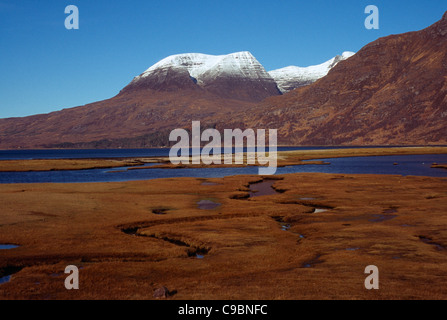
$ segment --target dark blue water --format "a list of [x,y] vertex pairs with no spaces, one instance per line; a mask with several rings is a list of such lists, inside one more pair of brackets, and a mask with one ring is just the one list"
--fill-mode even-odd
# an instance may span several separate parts
[[[38,150],[0,150],[0,160],[38,159],[69,159],[92,158],[115,158],[138,157],[158,157],[169,156],[169,152],[170,148],[151,148],[147,149],[60,149]],[[277,151],[306,150],[337,149],[344,149],[353,148],[352,146],[340,146],[336,147],[330,146],[332,147],[278,147]],[[354,148],[376,148],[378,146],[362,146]]]
[[8,250],[16,248],[17,248],[20,246],[8,244],[0,244],[0,250]]
[[0,160],[39,159],[71,159],[94,158],[114,158],[137,157],[160,157],[169,155],[169,148],[153,148],[151,149],[59,149],[51,150],[53,149],[45,150],[0,150]]
[[321,159],[321,160],[332,163],[325,168],[322,165],[317,172],[348,174],[388,174],[408,176],[409,175],[420,176],[443,177],[447,177],[447,169],[431,168],[433,163],[447,163],[447,154],[443,154],[439,155],[416,155],[394,156],[351,157],[347,158]]
[[[103,182],[145,180],[160,178],[191,177],[211,178],[245,174],[258,175],[258,167],[242,167],[240,168],[199,168],[177,169],[153,169],[129,170],[125,168],[81,170],[65,171],[25,172],[0,172],[0,183],[36,183],[53,182],[58,183],[81,182]],[[447,155],[420,155],[398,156],[357,157],[345,158],[323,159],[331,165],[303,165],[282,167],[278,168],[276,174],[281,174],[303,172],[312,172],[346,174],[384,174],[441,177],[447,177],[447,170],[431,168],[432,163],[447,163]]]
[[4,277],[0,277],[0,284],[6,283],[10,281],[11,277],[12,276],[6,276]]

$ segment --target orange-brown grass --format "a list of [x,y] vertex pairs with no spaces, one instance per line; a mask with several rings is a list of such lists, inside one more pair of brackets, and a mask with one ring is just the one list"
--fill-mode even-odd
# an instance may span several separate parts
[[80,170],[100,168],[109,168],[129,166],[137,166],[145,163],[137,159],[37,159],[35,160],[4,160],[0,161],[0,171],[18,172],[33,171],[43,171],[66,170]]
[[[447,299],[447,180],[438,178],[365,175],[307,174],[283,175],[275,178],[274,188],[282,193],[243,199],[248,193],[249,183],[261,180],[260,176],[237,176],[215,179],[178,178],[131,182],[76,184],[22,184],[0,185],[0,200],[2,204],[0,219],[0,243],[21,245],[16,249],[0,251],[0,273],[10,267],[24,268],[12,275],[11,282],[0,285],[0,299],[153,299],[153,290],[164,285],[176,293],[171,299]],[[64,286],[64,268],[71,264],[80,267],[80,289],[68,291]],[[380,270],[380,289],[369,291],[364,288],[364,268],[375,264]],[[205,199],[220,203],[220,207],[210,210],[198,209],[197,202]],[[312,213],[314,208],[326,208],[326,212]],[[204,254],[203,260],[196,258],[195,253]],[[287,224],[288,230],[280,229]]]

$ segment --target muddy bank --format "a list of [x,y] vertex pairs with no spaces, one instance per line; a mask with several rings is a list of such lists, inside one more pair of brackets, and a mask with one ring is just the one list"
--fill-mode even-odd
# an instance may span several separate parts
[[431,168],[438,168],[447,169],[447,164],[432,164]]

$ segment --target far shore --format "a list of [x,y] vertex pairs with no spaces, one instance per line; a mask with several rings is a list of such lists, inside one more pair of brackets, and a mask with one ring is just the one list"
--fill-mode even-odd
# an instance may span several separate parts
[[[0,161],[0,172],[52,171],[73,170],[83,170],[104,168],[133,167],[130,169],[143,169],[166,168],[174,169],[183,168],[224,167],[240,167],[247,166],[246,155],[244,155],[244,164],[215,164],[211,165],[199,164],[188,164],[174,165],[169,161],[169,157],[146,157],[91,159],[60,159],[24,160],[4,160]],[[314,164],[324,165],[329,163],[318,159],[350,157],[358,157],[404,155],[443,154],[447,154],[447,147],[393,147],[389,148],[381,147],[375,148],[326,149],[314,150],[305,150],[279,151],[277,154],[277,166],[305,165]],[[440,168],[447,168],[447,164],[433,164],[433,167]],[[143,166],[149,163],[157,163],[152,166]]]
[[436,168],[447,169],[447,164],[434,164],[430,167],[432,168]]

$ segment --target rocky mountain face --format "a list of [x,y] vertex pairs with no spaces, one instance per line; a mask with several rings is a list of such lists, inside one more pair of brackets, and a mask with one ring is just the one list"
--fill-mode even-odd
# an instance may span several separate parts
[[354,52],[345,52],[341,55],[339,55],[319,65],[304,67],[291,66],[275,70],[269,72],[269,75],[274,79],[282,93],[286,93],[297,88],[309,85],[326,76],[330,70],[334,67],[341,61],[343,61],[349,58],[355,54]]
[[281,95],[278,85],[284,92],[294,87],[292,79],[297,70],[268,73],[250,53],[244,52],[221,56],[194,54],[179,55],[166,58],[139,75],[115,97],[88,105],[30,117],[0,119],[0,148],[76,147],[81,148],[137,147],[167,146],[169,133],[173,128],[190,128],[192,120],[201,120],[203,128],[251,128],[278,129],[279,144],[288,145],[318,145],[447,144],[447,14],[441,20],[424,30],[381,38],[367,45],[348,59],[344,59],[349,53],[324,64],[317,69],[327,74],[313,84],[301,87]]

